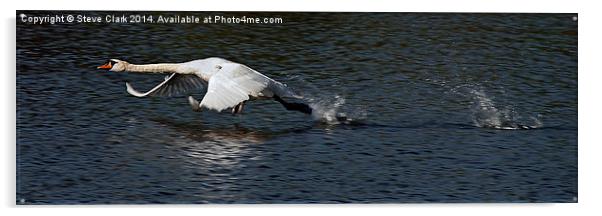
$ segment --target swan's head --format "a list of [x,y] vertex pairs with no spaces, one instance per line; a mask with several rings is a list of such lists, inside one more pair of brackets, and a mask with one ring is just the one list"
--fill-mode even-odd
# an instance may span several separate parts
[[128,64],[129,64],[128,62],[116,59],[111,59],[105,64],[97,67],[97,69],[103,69],[116,72],[120,72],[125,71],[127,63]]

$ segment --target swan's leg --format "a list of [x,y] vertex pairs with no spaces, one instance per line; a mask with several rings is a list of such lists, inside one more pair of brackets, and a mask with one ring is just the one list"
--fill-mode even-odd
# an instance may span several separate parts
[[198,112],[202,111],[201,110],[200,104],[194,97],[190,96],[188,97],[188,101],[193,111]]
[[235,115],[241,113],[244,106],[245,101],[242,102],[235,106],[232,110],[232,114]]
[[299,111],[306,114],[311,114],[312,112],[312,108],[307,105],[308,104],[298,103],[289,103],[283,100],[283,99],[276,95],[274,95],[273,98],[280,103],[288,110],[294,110]]

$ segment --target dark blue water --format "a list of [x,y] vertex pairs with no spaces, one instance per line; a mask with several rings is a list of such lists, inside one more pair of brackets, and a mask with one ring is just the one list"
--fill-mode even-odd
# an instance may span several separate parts
[[[227,15],[283,18],[283,24],[72,24],[36,25],[23,23],[17,17],[17,204],[218,203],[375,203],[452,202],[577,202],[577,14],[441,14],[419,13],[270,13],[164,12],[170,14],[206,16]],[[251,101],[240,116],[213,112],[192,112],[185,97],[134,98],[126,93],[124,81],[131,81],[136,88],[146,90],[162,81],[164,76],[107,72],[94,69],[109,58],[119,58],[133,63],[182,62],[214,56],[245,64],[302,92],[315,110],[314,116],[288,111],[275,101]],[[70,12],[64,14],[89,14],[103,16],[112,12]],[[59,12],[40,12],[24,11],[28,15],[63,14]],[[194,92],[194,97],[201,98],[205,92]]]

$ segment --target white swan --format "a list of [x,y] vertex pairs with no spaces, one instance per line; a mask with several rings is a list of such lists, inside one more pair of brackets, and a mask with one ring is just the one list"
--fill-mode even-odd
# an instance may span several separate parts
[[273,99],[279,102],[288,110],[296,110],[310,115],[312,110],[308,105],[301,103],[291,103],[284,101],[283,97],[301,98],[285,85],[270,78],[244,65],[219,58],[214,57],[182,63],[165,63],[138,65],[115,59],[111,59],[105,64],[96,68],[117,72],[162,73],[172,73],[165,77],[164,81],[147,92],[143,93],[136,90],[126,81],[126,91],[135,97],[158,96],[171,96],[181,94],[186,94],[199,89],[206,84],[207,92],[200,103],[190,95],[188,100],[194,111],[199,111],[204,108],[220,112],[225,109],[232,108],[232,113],[237,114],[241,112],[245,102],[251,99]]

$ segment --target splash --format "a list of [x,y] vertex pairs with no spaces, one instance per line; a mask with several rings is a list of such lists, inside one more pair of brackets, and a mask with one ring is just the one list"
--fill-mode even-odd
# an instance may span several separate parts
[[[463,80],[455,82],[428,78],[426,81],[445,89],[445,94],[449,94],[463,101],[466,99],[470,101],[470,117],[475,127],[486,128],[506,130],[534,129],[543,127],[542,116],[539,114],[526,114],[522,111],[518,112],[514,105],[506,105],[505,100],[496,98],[486,93],[485,88],[481,85],[490,83],[486,81],[477,83],[477,82]],[[489,89],[506,95],[506,91],[503,87],[494,85],[493,89]],[[454,83],[457,85],[448,85]]]
[[310,104],[313,110],[312,115],[315,119],[322,119],[327,122],[336,122],[339,116],[337,115],[339,110],[341,106],[345,104],[345,100],[344,98],[337,95],[334,97],[334,101],[324,100],[319,100]]
[[470,95],[472,96],[473,102],[471,110],[472,112],[472,119],[475,126],[485,128],[489,128],[507,130],[530,129],[541,128],[543,124],[540,119],[541,115],[531,116],[525,118],[515,111],[514,106],[505,106],[504,108],[500,108],[494,103],[493,98],[488,96],[482,89],[470,89]]
[[292,84],[292,88],[298,90],[294,92],[312,108],[312,118],[316,121],[331,125],[338,124],[349,124],[360,123],[366,119],[367,119],[367,113],[365,107],[354,105],[347,103],[345,97],[340,95],[340,93],[345,92],[344,87],[338,89],[342,91],[333,93],[329,93],[323,89],[317,87],[312,82],[308,82],[299,76],[290,76],[285,79],[286,81]]
[[336,94],[335,96],[331,98],[309,99],[309,106],[313,109],[312,113],[312,117],[316,120],[329,124],[347,124],[367,119],[367,114],[365,109],[360,108],[351,106],[345,104],[345,98]]

